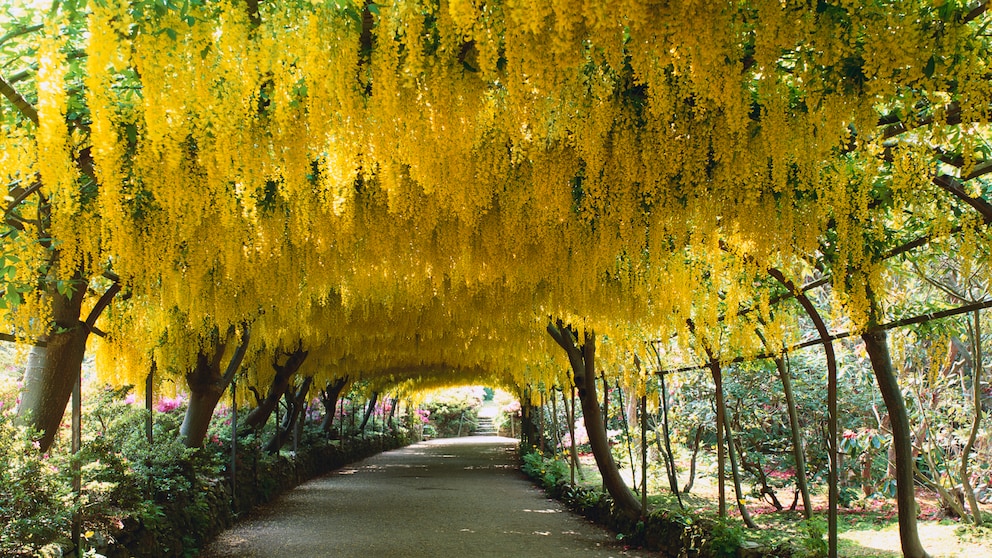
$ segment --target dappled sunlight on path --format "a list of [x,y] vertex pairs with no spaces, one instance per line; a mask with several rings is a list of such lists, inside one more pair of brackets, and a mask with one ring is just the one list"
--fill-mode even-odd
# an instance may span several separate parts
[[365,557],[562,556],[595,557],[651,555],[641,551],[624,551],[609,532],[563,509],[523,477],[516,465],[516,440],[491,435],[427,441],[367,459],[305,484],[264,507],[234,528],[221,534],[202,556],[210,558],[247,557],[361,556]]

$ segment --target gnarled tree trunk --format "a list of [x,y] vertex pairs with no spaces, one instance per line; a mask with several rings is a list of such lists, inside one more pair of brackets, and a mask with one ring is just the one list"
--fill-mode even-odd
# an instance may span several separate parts
[[207,355],[202,352],[198,354],[195,368],[186,375],[187,385],[190,391],[190,399],[184,419],[180,427],[180,438],[187,447],[193,448],[202,447],[215,407],[240,366],[245,354],[250,338],[249,331],[245,329],[239,346],[231,358],[225,371],[221,373],[221,363],[226,347],[226,342],[218,343],[214,355]]
[[552,337],[567,353],[577,389],[591,448],[606,488],[621,512],[630,517],[638,517],[642,511],[641,504],[623,480],[610,450],[597,396],[595,370],[595,333],[591,331],[585,332],[582,348],[577,346],[575,336],[570,327],[564,326],[560,320],[555,324],[548,323],[547,330]]
[[683,494],[689,494],[692,489],[694,482],[698,453],[704,433],[703,424],[699,424],[695,430],[691,455],[690,462],[689,476],[685,486],[681,489]]
[[334,382],[327,385],[320,395],[320,399],[324,409],[324,416],[321,425],[321,430],[326,433],[330,433],[332,430],[333,420],[340,394],[347,382],[349,377],[337,378]]
[[296,435],[296,427],[303,409],[305,405],[308,393],[313,380],[312,376],[308,376],[294,393],[291,389],[286,392],[286,397],[289,408],[281,423],[278,427],[276,432],[269,441],[264,449],[270,453],[276,453]]
[[298,349],[290,354],[284,364],[278,364],[278,356],[273,359],[272,366],[276,373],[265,398],[261,401],[259,405],[249,413],[245,420],[245,427],[252,429],[259,428],[267,422],[293,377],[305,360],[309,352]]
[[379,392],[373,392],[372,397],[367,406],[360,426],[358,430],[363,432],[373,412],[378,399]]
[[18,421],[35,429],[42,435],[39,440],[40,452],[47,452],[51,447],[62,420],[75,383],[80,373],[88,336],[97,318],[120,290],[120,286],[116,283],[103,294],[85,321],[80,320],[82,304],[87,286],[78,273],[71,282],[75,287],[68,297],[54,290],[47,295],[51,302],[54,330],[42,339],[40,344],[32,347],[29,354],[17,411]]

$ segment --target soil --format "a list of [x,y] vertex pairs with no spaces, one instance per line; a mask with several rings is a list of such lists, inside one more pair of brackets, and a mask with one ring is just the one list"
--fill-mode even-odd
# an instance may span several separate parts
[[546,496],[519,472],[515,439],[492,436],[477,436],[424,442],[378,455],[304,484],[256,511],[252,516],[219,536],[200,556],[207,558],[250,557],[427,557],[450,556],[501,557],[510,556],[631,557],[655,554],[622,548],[614,534],[571,513]]

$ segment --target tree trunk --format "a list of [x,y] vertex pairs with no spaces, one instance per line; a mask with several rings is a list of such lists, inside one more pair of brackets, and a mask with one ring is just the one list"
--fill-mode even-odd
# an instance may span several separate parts
[[296,427],[305,404],[308,393],[313,380],[312,376],[307,376],[295,393],[291,389],[287,393],[287,400],[289,408],[280,425],[278,425],[277,430],[266,445],[264,450],[269,453],[276,453],[291,440],[295,438],[297,430]]
[[725,451],[725,406],[722,385],[722,372],[719,362],[711,359],[710,367],[715,386],[716,414],[717,461],[718,491],[718,514],[720,518],[725,518],[727,514],[725,483],[726,464]]
[[393,420],[397,408],[400,402],[399,398],[395,396],[390,404],[390,411],[385,423],[389,425],[390,430],[394,429],[395,422]]
[[757,525],[753,521],[745,504],[742,488],[738,463],[736,456],[733,432],[728,414],[724,411],[723,415],[724,421],[727,451],[731,465],[732,476],[735,490],[735,494],[738,508],[741,514],[743,521],[748,528],[757,529]]
[[245,420],[245,427],[249,429],[256,429],[262,427],[268,420],[293,377],[307,357],[308,352],[298,349],[289,355],[285,363],[281,365],[277,363],[278,355],[273,359],[272,366],[276,372],[266,396],[247,416]]
[[775,361],[783,387],[791,429],[793,450],[795,466],[795,480],[803,501],[804,509],[803,514],[806,519],[810,519],[813,511],[806,477],[805,451],[803,437],[800,428],[794,393],[791,382],[791,375],[782,358],[778,357]]
[[555,444],[554,449],[554,454],[556,457],[559,453],[564,451],[563,443],[560,434],[560,428],[558,420],[557,405],[557,399],[554,394],[556,390],[553,386],[550,393],[552,408],[552,425],[553,433],[552,440]]
[[600,411],[596,388],[595,361],[595,332],[586,331],[581,349],[576,344],[575,337],[570,327],[565,327],[560,320],[555,324],[549,323],[547,330],[559,345],[565,350],[572,368],[574,382],[577,389],[591,448],[606,488],[621,513],[633,519],[641,515],[641,505],[637,498],[625,484],[610,450],[606,431]]
[[828,483],[828,555],[832,558],[837,557],[838,539],[839,472],[842,456],[838,448],[838,440],[839,422],[837,400],[837,371],[836,358],[829,331],[824,321],[810,299],[790,280],[786,279],[780,270],[772,268],[767,272],[794,294],[813,323],[823,343],[828,375],[827,397],[828,430],[827,441],[829,460]]
[[321,393],[320,399],[325,411],[321,427],[322,431],[326,433],[331,432],[338,399],[342,390],[347,383],[349,377],[337,378],[333,383],[328,384],[326,388]]
[[525,452],[530,452],[536,447],[533,432],[534,428],[533,423],[533,416],[531,404],[532,389],[529,385],[523,391],[519,398],[520,404],[520,431],[521,443]]
[[665,379],[665,374],[661,372],[660,379],[660,398],[662,405],[666,468],[668,474],[671,491],[676,497],[681,508],[685,508],[678,488],[677,471],[674,454],[671,448],[667,396],[667,387]]
[[[222,377],[219,367],[219,361],[215,366],[214,359],[208,358],[201,352],[197,358],[197,363],[193,371],[186,376],[188,386],[190,390],[190,397],[187,409],[180,430],[180,436],[187,447],[193,448],[202,446],[215,408],[226,387],[221,385]],[[217,349],[221,352],[222,348]]]
[[[209,356],[201,352],[197,357],[197,362],[193,370],[186,377],[190,395],[189,405],[180,428],[180,438],[187,447],[197,448],[202,446],[215,408],[240,366],[245,354],[250,338],[249,330],[245,329],[241,342],[231,358],[226,369],[222,375],[220,367],[226,346],[226,342],[219,342],[213,355]],[[233,335],[233,327],[228,336]]]
[[[632,476],[635,479],[633,488],[636,493],[638,489],[636,482],[636,469],[631,447],[631,438],[627,410],[627,405],[623,396],[624,392],[622,387],[618,381],[616,385],[617,394],[619,399],[619,404],[624,435]],[[629,400],[634,398],[627,397]]]
[[578,458],[578,450],[576,445],[575,428],[575,422],[576,418],[575,409],[575,390],[570,388],[570,406],[564,395],[564,390],[562,391],[563,401],[566,405],[569,424],[569,431],[571,446],[570,458],[571,468],[571,484],[575,485],[575,471],[578,471],[580,479],[584,480],[584,476]]
[[60,425],[73,390],[73,386],[80,373],[89,331],[80,320],[81,307],[87,285],[77,276],[73,284],[75,288],[69,298],[57,292],[49,293],[55,326],[52,332],[40,340],[45,346],[34,346],[30,349],[17,411],[17,421],[38,431],[40,450],[43,454],[50,449]]
[[973,314],[973,322],[972,331],[974,351],[974,358],[972,384],[973,421],[969,437],[962,451],[960,465],[960,475],[964,494],[967,499],[975,526],[982,526],[981,512],[970,480],[969,465],[970,454],[977,438],[982,418],[981,381],[983,365],[981,331],[980,312],[976,310]]
[[373,392],[372,397],[365,411],[363,419],[359,428],[359,431],[364,431],[367,424],[374,410],[378,397],[378,392]]
[[704,431],[703,430],[703,426],[701,423],[696,429],[690,461],[690,465],[689,476],[686,484],[682,490],[682,494],[689,494],[693,486],[696,470],[696,465],[699,447],[700,447]]
[[906,558],[929,558],[921,543],[917,527],[917,506],[915,498],[914,471],[915,462],[911,438],[911,430],[908,415],[895,372],[892,365],[885,331],[868,331],[862,335],[877,381],[891,421],[893,439],[892,444],[895,449],[897,505],[901,546],[903,554]]
[[[640,407],[641,451],[641,506],[642,512],[648,510],[647,494],[648,496],[647,477],[647,456],[648,452],[647,431],[647,395],[641,396]],[[646,515],[642,513],[642,519]]]
[[[784,507],[777,497],[777,493],[770,485],[766,474],[760,460],[752,460],[747,458],[749,454],[745,446],[744,439],[740,437],[727,436],[735,448],[740,461],[740,469],[753,475],[761,486],[760,493],[777,511],[782,511]],[[739,413],[737,413],[737,421],[728,418],[729,423],[728,432],[736,428],[739,431],[743,431],[739,418]],[[754,450],[756,454],[761,454],[760,447]]]
[[521,406],[522,417],[521,418],[521,435],[528,449],[535,449],[537,445],[536,427],[534,421],[534,408],[530,401],[530,394],[528,394]]
[[538,418],[538,425],[537,429],[539,434],[539,448],[542,454],[546,451],[545,443],[545,427],[544,422],[545,412],[544,395],[543,391],[539,391],[539,405],[538,409],[539,413]]

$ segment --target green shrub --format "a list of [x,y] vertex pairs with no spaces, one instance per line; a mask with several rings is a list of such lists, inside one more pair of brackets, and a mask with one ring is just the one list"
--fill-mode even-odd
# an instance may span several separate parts
[[[82,449],[73,457],[65,435],[59,436],[50,456],[39,454],[34,434],[14,424],[12,394],[0,399],[0,545],[0,556],[18,558],[36,555],[42,547],[55,543],[68,550],[73,513],[78,512],[82,523],[82,551],[117,555],[124,546],[130,556],[181,556],[194,554],[196,547],[231,523],[233,516],[229,489],[232,427],[230,413],[221,407],[214,416],[204,448],[187,449],[177,436],[186,407],[179,402],[155,413],[151,444],[145,430],[148,411],[131,403],[130,388],[99,390],[84,397]],[[251,432],[238,438],[238,511],[244,511],[294,484],[299,478],[327,470],[329,463],[368,456],[382,448],[383,440],[350,440],[347,450],[338,451],[342,443],[328,440],[315,421],[304,422],[298,455],[288,458],[286,453],[271,455],[262,449],[269,431]],[[79,463],[83,490],[78,501],[73,496],[71,464]],[[389,434],[389,443],[408,439],[405,429],[397,428]]]
[[569,465],[563,460],[559,459],[555,456],[547,457],[537,449],[528,453],[523,456],[523,463],[521,468],[525,474],[540,482],[544,488],[549,489],[555,486],[559,483],[569,478],[570,474]]
[[709,546],[712,557],[721,558],[732,558],[736,557],[738,549],[741,548],[744,538],[744,528],[737,524],[733,524],[728,521],[719,520],[713,524]]
[[428,425],[435,427],[435,437],[445,438],[468,435],[476,431],[478,419],[478,410],[482,403],[482,390],[476,390],[468,388],[456,388],[442,391],[423,404],[422,409],[428,413]]
[[51,455],[38,453],[35,433],[13,424],[13,415],[0,410],[0,500],[0,525],[4,526],[0,531],[0,555],[13,557],[33,555],[37,550],[68,533],[73,512],[77,505],[73,501],[67,460],[57,454]]
[[821,519],[816,518],[808,520],[805,520],[800,523],[800,531],[803,535],[800,541],[801,549],[797,556],[803,558],[823,558],[827,556],[829,549],[828,544],[824,537],[826,530]]

